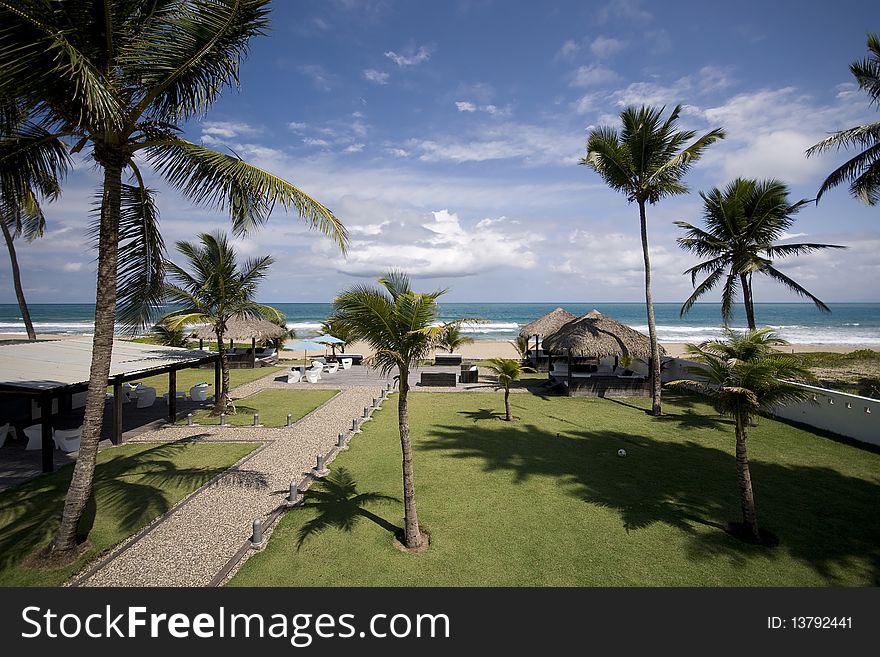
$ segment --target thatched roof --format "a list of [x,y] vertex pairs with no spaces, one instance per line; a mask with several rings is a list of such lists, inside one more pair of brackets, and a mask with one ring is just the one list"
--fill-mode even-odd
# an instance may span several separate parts
[[556,309],[537,319],[523,326],[520,330],[520,335],[528,336],[539,335],[549,335],[559,330],[563,325],[572,320],[576,319],[576,316],[562,308],[556,308]]
[[[631,356],[637,358],[648,358],[651,354],[651,346],[649,337],[605,315],[594,309],[587,314],[567,323],[556,332],[545,337],[543,343],[545,350],[558,353],[566,352],[570,349],[572,355],[593,357],[616,356]],[[665,353],[661,346],[661,354]]]
[[[245,315],[236,315],[227,321],[226,328],[224,335],[226,339],[241,340],[257,339],[257,340],[282,338],[285,334],[285,329],[267,320],[258,317]],[[196,328],[191,335],[195,338],[208,340],[217,338],[211,325],[204,325]]]

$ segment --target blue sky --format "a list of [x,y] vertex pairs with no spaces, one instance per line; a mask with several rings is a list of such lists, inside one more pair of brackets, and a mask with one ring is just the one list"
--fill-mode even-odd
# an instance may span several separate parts
[[[244,255],[271,253],[277,261],[259,296],[267,302],[329,301],[341,288],[395,266],[411,272],[420,288],[450,287],[449,301],[642,301],[643,275],[636,208],[605,187],[597,175],[577,163],[591,127],[614,122],[627,104],[685,105],[681,126],[701,131],[724,126],[729,138],[711,148],[687,178],[692,194],[663,201],[648,211],[655,300],[682,302],[691,292],[690,280],[680,273],[695,261],[677,248],[675,220],[700,221],[699,192],[738,177],[777,177],[791,185],[793,198],[812,198],[824,177],[843,156],[804,157],[804,150],[828,132],[879,118],[847,70],[850,62],[866,55],[865,31],[880,31],[879,3],[843,1],[822,6],[800,2],[497,2],[368,2],[327,0],[274,3],[271,33],[255,41],[241,72],[241,90],[227,92],[204,119],[186,125],[186,136],[219,149],[229,149],[284,177],[332,208],[352,233],[349,258],[343,259],[328,240],[304,228],[295,216],[276,213],[264,229],[237,244]],[[839,188],[801,212],[792,239],[846,244],[848,251],[817,254],[777,265],[826,301],[880,301],[880,210],[862,205]],[[69,177],[62,200],[46,208],[50,231],[42,241],[18,246],[25,286],[30,302],[89,302],[94,300],[94,254],[83,236],[97,173],[84,163]],[[192,206],[154,178],[149,183],[160,191],[161,221],[167,244],[228,225],[225,216]],[[797,301],[780,287],[757,284],[758,301]],[[14,303],[7,261],[0,258],[0,302]]]

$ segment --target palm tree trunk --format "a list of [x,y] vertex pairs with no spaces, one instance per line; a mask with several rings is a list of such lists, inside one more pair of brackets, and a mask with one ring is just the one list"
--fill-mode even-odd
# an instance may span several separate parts
[[512,421],[511,406],[510,408],[509,396],[510,394],[509,385],[505,385],[505,393],[504,397],[506,418],[507,421]]
[[80,447],[65,502],[61,522],[50,549],[59,554],[71,554],[77,545],[77,529],[83,513],[91,497],[98,444],[101,436],[107,386],[110,368],[115,324],[117,261],[122,164],[105,164],[100,224],[95,322],[89,382]]
[[9,253],[14,287],[20,310],[29,340],[36,340],[36,334],[31,319],[21,283],[19,266],[12,236],[5,220],[0,216],[0,224]]
[[228,392],[230,385],[229,365],[226,348],[224,342],[224,336],[223,331],[219,329],[215,331],[217,339],[221,368],[221,390],[215,391],[215,405],[212,414],[217,415],[225,412],[228,406],[229,399]]
[[644,200],[639,200],[640,224],[645,272],[645,292],[648,326],[651,349],[651,370],[650,375],[652,390],[652,415],[657,416],[662,415],[661,402],[660,353],[657,338],[651,287],[651,274],[648,244],[645,205]]
[[748,327],[752,330],[756,329],[751,283],[749,274],[741,273],[740,275],[743,292],[743,299],[746,312]]
[[737,471],[740,490],[743,523],[751,533],[754,540],[760,543],[760,537],[756,515],[756,509],[750,474],[746,443],[747,435],[745,430],[749,419],[737,411],[736,418],[736,455]]
[[413,461],[408,419],[408,370],[404,368],[399,368],[400,384],[398,403],[398,412],[399,430],[403,460],[402,464],[403,474],[405,517],[405,525],[404,530],[406,547],[414,550],[423,546],[424,540],[419,527],[415,495]]

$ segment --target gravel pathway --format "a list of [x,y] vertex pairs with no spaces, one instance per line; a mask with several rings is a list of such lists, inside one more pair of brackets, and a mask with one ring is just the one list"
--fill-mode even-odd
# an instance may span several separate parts
[[[186,427],[168,427],[138,436],[137,442],[161,442],[185,440],[214,441],[252,441],[267,444],[237,469],[229,472],[212,485],[197,493],[159,522],[120,545],[95,570],[77,584],[87,586],[206,586],[251,535],[254,518],[264,518],[285,502],[291,480],[299,481],[314,466],[317,453],[326,454],[336,442],[337,435],[351,430],[352,418],[359,418],[379,392],[377,387],[352,387],[344,390],[290,428],[222,428],[214,426]],[[234,390],[236,398],[268,386],[268,379],[263,379]]]

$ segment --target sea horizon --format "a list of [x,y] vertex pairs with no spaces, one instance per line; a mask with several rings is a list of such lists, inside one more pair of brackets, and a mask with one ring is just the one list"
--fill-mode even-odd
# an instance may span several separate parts
[[[831,313],[820,312],[813,304],[796,302],[755,303],[757,325],[771,327],[792,344],[860,345],[880,346],[880,302],[828,303]],[[449,302],[440,304],[440,322],[467,317],[482,318],[485,322],[464,324],[461,332],[475,340],[511,340],[518,334],[520,327],[557,307],[562,307],[576,315],[582,315],[594,308],[639,331],[648,332],[644,302]],[[664,342],[699,342],[720,337],[722,333],[720,303],[697,303],[685,317],[679,317],[680,303],[654,303],[659,341]],[[29,304],[30,313],[37,334],[62,335],[90,335],[93,331],[94,304]],[[298,337],[308,337],[318,334],[321,322],[333,311],[331,303],[285,302],[266,302],[283,312],[288,327],[296,330]],[[0,304],[0,335],[25,335],[25,330],[17,304]],[[743,329],[746,325],[743,307],[736,306],[729,326]]]

